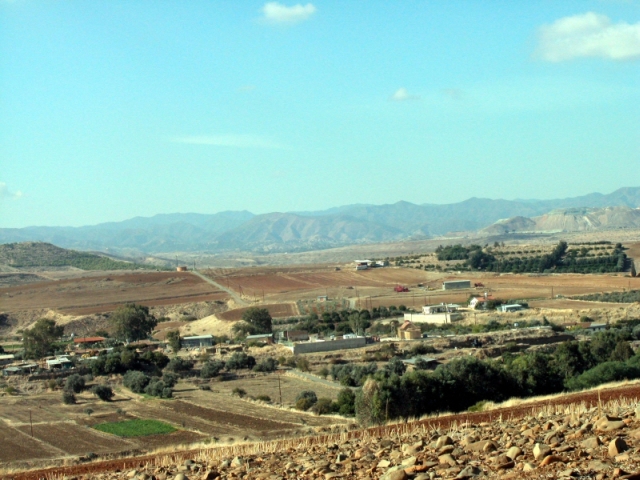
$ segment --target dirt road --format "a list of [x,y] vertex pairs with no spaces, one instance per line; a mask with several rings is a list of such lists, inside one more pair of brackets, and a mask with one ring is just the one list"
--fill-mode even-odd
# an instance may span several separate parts
[[198,277],[216,288],[228,293],[239,306],[249,306],[249,303],[242,299],[237,293],[230,289],[229,289],[222,285],[196,271],[191,271],[192,274]]

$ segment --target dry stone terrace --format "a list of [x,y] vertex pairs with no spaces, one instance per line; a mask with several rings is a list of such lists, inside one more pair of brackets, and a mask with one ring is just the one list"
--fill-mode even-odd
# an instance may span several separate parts
[[113,462],[108,472],[91,471],[90,464],[83,474],[67,475],[57,471],[54,476],[36,472],[4,477],[20,479],[36,478],[97,479],[177,480],[250,479],[280,480],[291,479],[370,479],[403,480],[486,478],[513,479],[573,478],[580,479],[640,479],[640,408],[636,398],[616,400],[591,406],[585,404],[549,405],[530,408],[525,415],[504,419],[497,410],[492,420],[475,424],[465,422],[463,414],[445,423],[446,427],[438,427],[437,420],[407,423],[316,438],[312,437],[201,450],[140,460],[136,463]]

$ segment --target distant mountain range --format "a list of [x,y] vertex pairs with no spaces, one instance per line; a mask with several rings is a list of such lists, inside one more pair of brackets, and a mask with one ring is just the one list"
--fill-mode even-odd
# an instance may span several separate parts
[[162,253],[184,251],[220,252],[225,251],[289,252],[320,249],[362,243],[371,243],[442,236],[452,232],[474,232],[480,230],[480,234],[489,235],[528,231],[571,231],[590,228],[619,228],[623,226],[638,226],[633,212],[618,210],[598,213],[594,210],[562,214],[564,220],[558,220],[563,209],[599,209],[609,207],[625,207],[630,210],[640,207],[640,186],[620,189],[606,195],[595,193],[579,197],[551,200],[499,200],[472,198],[458,203],[441,205],[433,204],[418,205],[403,201],[388,205],[370,205],[362,204],[343,206],[322,211],[306,212],[274,213],[255,215],[247,211],[230,211],[213,214],[165,214],[81,227],[31,227],[16,229],[0,229],[0,243],[31,241],[49,242],[62,247],[86,250],[113,251],[131,250],[150,253]]

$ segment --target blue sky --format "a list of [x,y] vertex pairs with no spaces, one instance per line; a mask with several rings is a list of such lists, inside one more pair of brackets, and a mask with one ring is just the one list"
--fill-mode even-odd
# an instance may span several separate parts
[[323,209],[351,203],[452,203],[474,196],[493,198],[558,198],[639,185],[640,147],[640,3],[632,1],[474,1],[358,2],[148,1],[62,1],[0,0],[0,228],[34,225],[86,225],[160,213],[247,210],[258,213]]

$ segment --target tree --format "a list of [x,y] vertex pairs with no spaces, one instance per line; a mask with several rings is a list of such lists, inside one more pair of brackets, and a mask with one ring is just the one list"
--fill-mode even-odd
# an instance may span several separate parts
[[33,328],[24,332],[23,337],[23,345],[26,358],[37,359],[44,357],[52,352],[53,343],[62,336],[64,328],[56,325],[55,321],[47,319],[41,319],[36,322]]
[[114,327],[116,338],[129,342],[146,339],[157,324],[156,318],[149,313],[148,307],[131,303],[120,307],[112,314],[110,320]]
[[272,333],[272,318],[268,310],[264,308],[252,307],[244,312],[242,316],[243,320],[254,327],[256,333]]
[[99,399],[105,401],[109,401],[113,398],[114,394],[110,386],[104,385],[95,385],[91,390]]
[[171,331],[167,332],[166,339],[173,352],[176,353],[180,350],[181,346],[181,342],[180,335],[179,331],[175,330],[177,331]]
[[73,374],[66,379],[65,386],[64,390],[74,393],[80,393],[85,387],[85,380],[81,375],[77,374]]
[[128,388],[132,391],[136,393],[143,393],[150,381],[150,377],[144,374],[143,372],[134,370],[128,370],[123,377],[123,385]]

